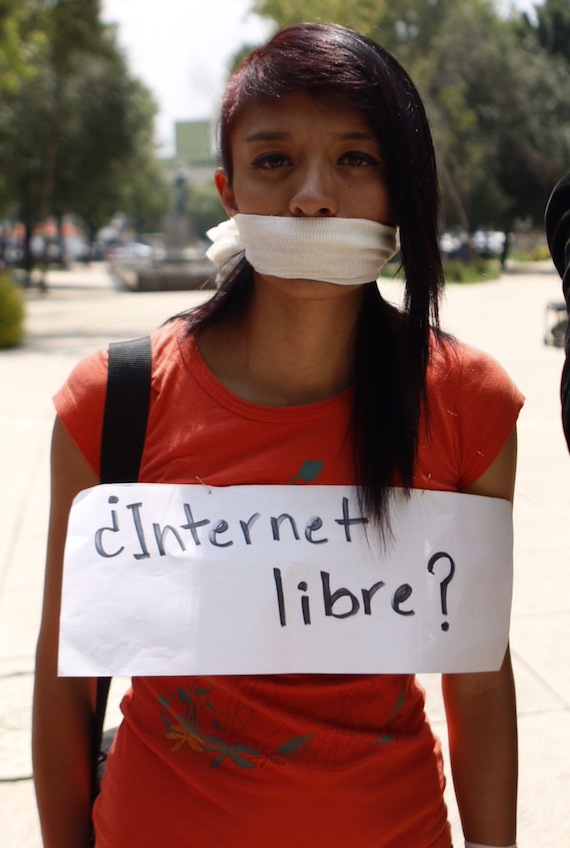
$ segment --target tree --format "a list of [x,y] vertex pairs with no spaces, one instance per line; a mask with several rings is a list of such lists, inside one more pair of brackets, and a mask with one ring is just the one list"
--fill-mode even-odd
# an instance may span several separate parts
[[199,238],[205,238],[207,230],[214,227],[227,218],[227,214],[224,209],[217,191],[213,183],[202,184],[191,188],[188,203],[188,210],[197,234]]
[[91,239],[106,220],[119,208],[131,217],[137,229],[145,229],[148,215],[160,216],[166,207],[168,190],[155,158],[152,140],[155,105],[147,89],[129,76],[122,59],[104,60],[99,57],[92,57],[82,63],[70,80],[66,94],[65,108],[69,115],[65,132],[60,141],[56,162],[51,212],[59,216],[70,210],[81,216]]
[[562,56],[570,63],[570,0],[544,0],[543,4],[536,7],[536,35],[539,43],[548,53]]
[[36,24],[37,16],[37,4],[32,0],[3,0],[0,4],[0,92],[17,90],[22,79],[27,77],[30,72],[28,60],[36,44],[43,41],[43,34]]
[[166,179],[164,171],[155,158],[154,151],[143,149],[132,158],[122,173],[120,198],[115,207],[125,213],[135,232],[139,234],[162,231],[164,222],[164,217],[170,209],[170,198],[171,188]]
[[[31,65],[38,47],[44,43],[45,38],[40,28],[36,27],[36,5],[34,0],[3,0],[0,4],[0,98],[15,93],[20,87],[34,72]],[[0,203],[7,192],[5,174],[2,168],[0,172]]]
[[[16,201],[25,227],[25,266],[31,268],[30,240],[36,223],[50,213],[60,217],[67,211],[82,214],[91,232],[127,197],[124,188],[126,175],[133,176],[135,161],[137,176],[152,174],[154,155],[151,139],[155,107],[147,90],[129,75],[125,61],[115,42],[114,31],[99,23],[99,0],[52,0],[36,4],[36,24],[43,33],[30,57],[29,72],[18,87],[6,92],[0,103],[0,171],[4,176],[4,203]],[[140,218],[144,200],[137,197]]]
[[47,37],[46,52],[47,67],[51,81],[50,116],[45,129],[43,159],[43,180],[40,215],[47,215],[56,202],[54,197],[57,175],[58,159],[61,160],[60,152],[69,129],[76,121],[69,102],[77,75],[81,76],[84,64],[95,57],[103,67],[106,60],[119,67],[121,60],[99,19],[100,11],[100,0],[48,0],[45,6],[44,23]]
[[156,105],[148,90],[139,81],[130,79],[129,114],[130,132],[134,145],[128,159],[120,165],[120,173],[117,180],[120,195],[116,207],[124,212],[137,233],[157,232],[162,229],[164,216],[170,208],[171,198],[171,188],[168,182],[163,168],[157,160],[154,138],[154,120],[156,112]]
[[377,21],[376,38],[385,48],[394,53],[406,68],[411,71],[413,67],[416,76],[420,69],[423,59],[431,53],[434,41],[440,29],[456,0],[401,0],[400,3],[387,3]]
[[490,5],[480,0],[459,0],[448,13],[433,43],[428,91],[439,158],[448,222],[470,224],[469,228],[489,226],[511,229],[514,218],[531,216],[535,221],[541,220],[548,191],[570,156],[570,80],[560,61],[519,41],[509,26],[497,16]]
[[11,203],[18,205],[20,220],[24,223],[25,231],[24,249],[27,269],[31,269],[31,253],[30,246],[34,225],[39,218],[44,174],[43,165],[43,146],[41,141],[45,127],[49,120],[50,85],[48,75],[40,73],[41,63],[35,65],[38,73],[24,80],[18,90],[5,94],[0,102],[0,172],[3,176],[4,205]]
[[360,31],[372,37],[384,9],[387,4],[386,0],[358,0],[358,2],[346,2],[346,0],[313,0],[309,3],[304,0],[253,0],[253,11],[260,16],[269,18],[275,21],[280,28],[302,21],[333,21]]

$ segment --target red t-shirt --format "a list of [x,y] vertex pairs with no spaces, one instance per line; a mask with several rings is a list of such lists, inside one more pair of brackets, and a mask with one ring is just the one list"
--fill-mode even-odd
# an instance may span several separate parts
[[[443,778],[439,745],[425,720],[423,693],[412,675],[277,675],[257,676],[135,678],[122,703],[123,718],[94,812],[98,848],[294,848],[450,848],[450,838],[443,801]],[[182,322],[174,322],[153,334],[153,379],[148,431],[140,474],[140,482],[203,483],[214,486],[255,484],[350,485],[354,483],[350,438],[351,390],[331,400],[297,407],[264,407],[240,400],[211,375]],[[493,462],[511,433],[522,403],[521,395],[495,360],[462,344],[447,342],[435,347],[428,375],[429,431],[422,425],[415,488],[456,491],[476,480]],[[79,363],[55,399],[58,415],[92,468],[98,472],[107,360],[104,350]]]

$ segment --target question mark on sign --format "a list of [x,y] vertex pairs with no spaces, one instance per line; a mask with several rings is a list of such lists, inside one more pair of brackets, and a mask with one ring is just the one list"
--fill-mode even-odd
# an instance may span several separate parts
[[[428,563],[428,571],[432,574],[434,574],[434,566],[437,561],[443,558],[448,558],[450,565],[450,569],[448,575],[440,582],[441,603],[441,607],[443,615],[447,615],[447,592],[449,584],[453,578],[455,571],[455,564],[453,558],[448,554],[444,552],[438,552],[431,557]],[[449,628],[449,624],[446,620],[441,626],[442,630],[447,631]]]

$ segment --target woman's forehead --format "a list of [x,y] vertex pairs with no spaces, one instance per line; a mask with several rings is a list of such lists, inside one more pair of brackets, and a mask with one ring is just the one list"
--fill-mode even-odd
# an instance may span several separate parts
[[233,129],[232,136],[241,140],[265,137],[269,140],[271,136],[291,132],[298,124],[326,123],[332,132],[345,135],[374,137],[368,118],[364,112],[355,106],[344,96],[330,92],[316,95],[308,92],[295,91],[276,98],[260,98],[248,104],[237,119]]

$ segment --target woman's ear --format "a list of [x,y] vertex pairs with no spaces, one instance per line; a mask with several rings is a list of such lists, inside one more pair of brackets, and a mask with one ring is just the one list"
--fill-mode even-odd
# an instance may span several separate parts
[[214,181],[223,205],[228,215],[232,217],[239,211],[237,206],[233,189],[226,171],[221,167],[216,169],[214,176]]

